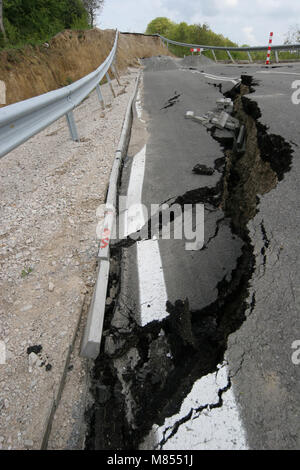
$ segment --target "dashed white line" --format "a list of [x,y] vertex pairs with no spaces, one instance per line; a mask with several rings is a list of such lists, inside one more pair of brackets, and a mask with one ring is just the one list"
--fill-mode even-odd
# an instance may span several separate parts
[[148,240],[137,243],[137,256],[139,279],[140,311],[141,317],[140,321],[142,327],[154,320],[159,320],[159,321],[168,316],[166,309],[167,295],[165,282],[162,264],[159,247],[158,240]]
[[222,81],[231,82],[235,85],[237,85],[240,81],[241,80],[237,78],[225,77],[222,76],[222,77],[219,76],[206,73],[203,73],[203,74],[206,78],[218,81]]
[[268,94],[262,95],[256,94],[252,96],[255,98],[274,98],[280,96],[286,96],[286,94],[282,93],[276,93],[274,94]]
[[[158,240],[146,240],[137,243],[137,261],[139,284],[140,310],[140,325],[144,326],[150,322],[156,320],[160,320],[167,316],[166,308],[167,294]],[[143,212],[142,201],[142,193],[146,160],[146,146],[144,146],[140,152],[133,158],[127,195],[127,205],[124,219],[125,231],[125,236],[135,233],[143,227],[147,220],[147,215]]]

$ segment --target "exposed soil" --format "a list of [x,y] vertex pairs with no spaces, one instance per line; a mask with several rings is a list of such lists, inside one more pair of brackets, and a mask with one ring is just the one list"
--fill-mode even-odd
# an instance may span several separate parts
[[[72,83],[93,71],[106,59],[114,43],[115,30],[102,30],[95,28],[87,31],[75,31],[67,30],[56,35],[49,43],[49,47],[45,45],[33,47],[29,46],[18,49],[12,49],[0,52],[0,79],[6,83],[7,93],[7,104],[27,99]],[[134,34],[120,34],[119,39],[117,57],[117,66],[120,71],[124,71],[130,66],[139,67],[139,57],[151,57],[157,55],[172,55],[161,43],[157,37]]]

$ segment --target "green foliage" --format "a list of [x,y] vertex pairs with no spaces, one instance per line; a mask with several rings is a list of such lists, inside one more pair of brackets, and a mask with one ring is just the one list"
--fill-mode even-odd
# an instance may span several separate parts
[[[163,17],[158,17],[149,23],[146,30],[146,34],[153,34],[157,33],[168,38],[176,41],[189,43],[193,44],[204,45],[231,46],[235,46],[237,45],[222,35],[214,33],[206,23],[189,25],[184,22],[178,24],[173,22],[167,18]],[[190,49],[184,49],[183,47],[170,45],[170,49],[175,55],[180,56],[191,54]],[[224,59],[228,58],[226,52],[219,51],[216,56],[220,59]],[[209,52],[204,53],[210,58],[211,53]]]
[[169,33],[170,29],[176,24],[172,22],[172,21],[165,17],[157,17],[149,23],[147,27],[146,34],[160,34],[164,36]]
[[[59,32],[65,29],[88,29],[88,16],[83,4],[82,0],[4,0],[3,7],[4,25],[8,39],[9,45],[14,46],[26,43],[34,43],[47,40]],[[0,37],[0,48],[3,44]]]
[[32,267],[26,267],[22,270],[21,274],[21,277],[24,278],[25,278],[30,275],[33,271]]
[[[177,24],[165,17],[158,17],[151,21],[148,25],[146,30],[146,34],[160,34],[165,37],[179,42],[183,42],[191,44],[237,47],[238,45],[222,35],[214,33],[207,24],[195,24],[189,25],[184,22]],[[179,46],[169,45],[169,50],[179,57],[191,54],[190,49]],[[290,30],[288,40],[289,43],[300,41],[300,27],[296,26]],[[267,51],[259,51],[257,52],[250,52],[254,61],[266,61]],[[248,61],[249,59],[247,52],[231,52],[233,59],[239,61]],[[299,58],[299,53],[293,54],[287,52],[280,52],[280,60],[289,60]],[[218,60],[229,60],[229,57],[225,51],[214,51]],[[213,55],[211,51],[205,51],[204,54],[213,60]],[[272,51],[271,60],[275,62],[275,56]],[[245,44],[244,47],[250,47]]]

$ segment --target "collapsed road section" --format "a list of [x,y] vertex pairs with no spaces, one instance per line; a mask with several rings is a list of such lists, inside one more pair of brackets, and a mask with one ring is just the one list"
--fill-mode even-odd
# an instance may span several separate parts
[[[199,153],[198,171],[194,171],[191,189],[160,201],[169,201],[170,206],[180,206],[184,213],[186,205],[205,204],[205,244],[199,251],[185,252],[181,241],[168,241],[152,240],[140,235],[142,226],[149,226],[152,220],[142,220],[136,238],[128,237],[114,244],[111,251],[112,261],[101,351],[95,363],[92,389],[94,404],[87,412],[89,431],[86,441],[86,449],[161,449],[248,448],[247,435],[234,403],[233,377],[228,369],[226,353],[229,336],[238,330],[252,313],[256,302],[255,293],[249,295],[250,282],[256,267],[255,247],[249,234],[248,224],[259,211],[259,198],[274,189],[291,168],[293,148],[281,136],[272,134],[260,121],[261,113],[258,104],[248,96],[258,86],[250,76],[242,76],[241,83],[225,94],[224,104],[233,101],[232,122],[239,122],[238,128],[233,127],[225,138],[212,120],[212,125],[204,127],[195,122],[193,132],[198,132],[195,141],[205,155],[204,143],[213,137],[223,153],[209,154],[210,162]],[[153,129],[156,124],[148,121],[147,132],[135,132],[135,126],[140,128],[142,120],[136,116],[131,143],[124,166],[120,194],[127,194],[135,162],[130,153],[143,158],[145,177],[141,184],[155,185],[146,179],[154,146]],[[147,105],[147,77],[145,72],[144,104],[151,117],[158,112],[186,114],[177,109],[186,95],[182,83],[176,82],[176,91],[171,99],[158,101],[152,116],[151,107]],[[148,256],[156,243],[160,274],[154,279],[151,291],[151,261]],[[186,283],[192,285],[189,289],[179,280],[186,258],[191,269]],[[261,231],[264,242],[262,253],[264,257],[268,246],[268,236],[262,223]],[[211,176],[213,183],[196,187],[197,173],[204,183]],[[179,294],[186,290],[186,295],[174,297],[173,282]],[[217,90],[211,88],[210,102],[217,97]],[[215,427],[207,426],[207,416],[215,421]],[[166,174],[176,175],[174,168],[166,168]],[[176,257],[178,270],[174,271],[172,256]],[[143,311],[148,310],[154,313],[145,319]],[[243,144],[239,143],[241,125],[243,129]],[[199,286],[195,295],[191,294],[198,282]],[[160,223],[157,239],[163,228]],[[145,204],[152,202],[144,199]]]

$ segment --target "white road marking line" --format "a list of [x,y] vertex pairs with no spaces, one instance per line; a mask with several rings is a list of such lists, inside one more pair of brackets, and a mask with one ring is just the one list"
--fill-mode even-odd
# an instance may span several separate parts
[[141,122],[145,123],[145,122],[142,118],[142,113],[143,109],[141,103],[141,93],[140,88],[138,91],[137,98],[135,102],[135,105],[138,117]]
[[[162,426],[154,425],[148,436],[139,449],[146,450],[155,442],[157,446],[164,438],[168,440],[162,446],[162,450],[247,450],[246,436],[232,389],[223,392],[222,397],[223,403],[221,407],[213,407],[219,403],[219,390],[225,389],[228,384],[228,369],[225,363],[219,369],[217,373],[210,374],[196,381],[191,391],[184,400],[178,414],[166,419]],[[188,416],[193,409],[190,419],[181,425],[171,438],[172,431],[176,431],[175,426],[178,421]],[[207,407],[201,412],[196,412],[201,407]]]
[[169,315],[166,311],[167,294],[162,264],[159,247],[158,240],[148,240],[137,243],[137,256],[139,279],[139,286],[141,317],[141,326],[144,326],[154,320],[161,320]]
[[[142,327],[150,322],[156,320],[160,320],[169,315],[166,311],[167,293],[161,259],[158,240],[146,240],[137,243],[137,261],[139,284],[140,306],[140,323]],[[145,225],[147,218],[141,209],[142,199],[142,193],[145,169],[146,157],[146,145],[133,159],[127,195],[127,206],[124,219],[125,224],[125,236],[135,233]]]
[[300,71],[299,73],[291,72],[286,72],[270,71],[258,71],[255,73],[264,74],[272,74],[277,75],[281,74],[292,75],[300,75]]
[[[229,77],[219,76],[211,74],[205,72],[201,72],[198,70],[188,70],[192,73],[198,73],[205,76],[208,79],[214,80],[221,81],[231,82],[236,85],[236,84],[240,83],[241,80],[237,77]],[[189,69],[180,69],[181,71],[185,71]]]
[[203,73],[206,78],[215,80],[220,81],[232,82],[232,83],[236,85],[241,81],[238,78],[222,77],[206,73]]
[[229,80],[227,81],[237,80],[241,80],[237,77],[233,77],[221,76],[208,73],[204,72],[201,73],[204,74],[204,75],[218,79]]
[[280,96],[286,96],[286,94],[282,93],[274,93],[276,94],[262,95],[260,95],[256,94],[252,96],[255,98],[272,98]]

